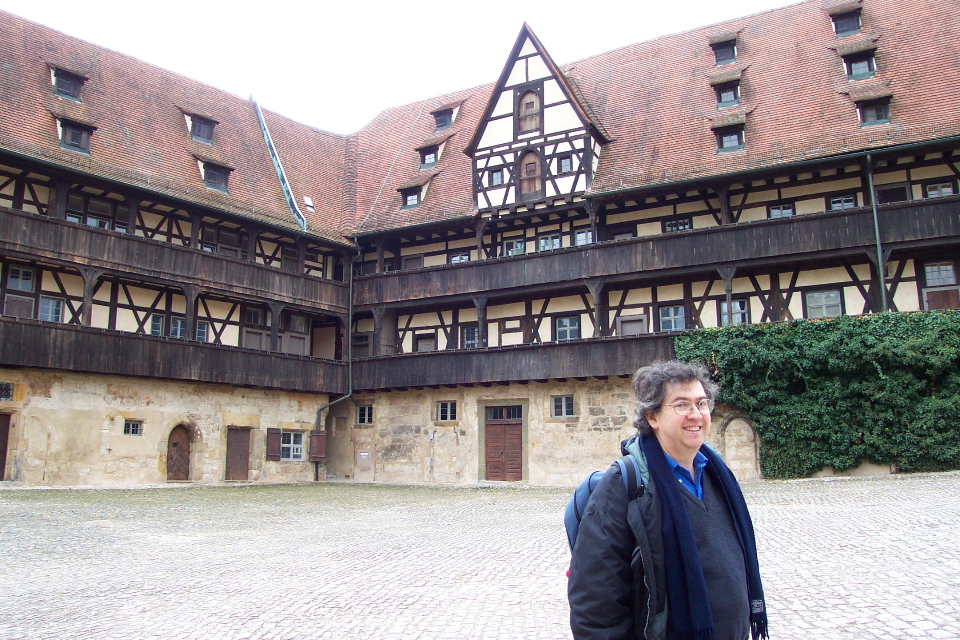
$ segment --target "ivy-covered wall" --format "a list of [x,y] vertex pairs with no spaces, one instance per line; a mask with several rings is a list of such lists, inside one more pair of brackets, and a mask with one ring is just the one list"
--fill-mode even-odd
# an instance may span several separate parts
[[843,471],[864,460],[897,466],[904,471],[960,469],[960,310],[914,313],[887,313],[864,316],[699,330],[676,338],[677,359],[706,362],[722,389],[719,400],[747,411],[761,440],[760,464],[766,478],[804,477],[828,465]]

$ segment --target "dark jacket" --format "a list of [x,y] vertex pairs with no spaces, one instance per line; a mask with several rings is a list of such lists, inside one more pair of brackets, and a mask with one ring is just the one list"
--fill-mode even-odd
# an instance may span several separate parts
[[667,625],[666,589],[663,546],[661,530],[662,514],[656,488],[653,484],[638,440],[635,436],[623,441],[622,450],[636,457],[641,468],[642,494],[628,501],[619,466],[614,463],[594,490],[584,512],[572,556],[568,589],[573,636],[575,640],[665,640]]

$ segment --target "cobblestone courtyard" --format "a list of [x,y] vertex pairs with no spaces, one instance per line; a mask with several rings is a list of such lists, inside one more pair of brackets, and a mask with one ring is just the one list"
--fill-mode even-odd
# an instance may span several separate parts
[[[512,639],[568,639],[565,574],[569,557],[562,525],[562,511],[570,490],[514,486],[467,488],[322,484],[287,486],[182,487],[132,490],[0,489],[0,639],[312,640],[322,638],[375,640]],[[818,639],[960,638],[960,554],[958,550],[960,473],[875,478],[752,483],[744,487],[757,529],[774,640]]]

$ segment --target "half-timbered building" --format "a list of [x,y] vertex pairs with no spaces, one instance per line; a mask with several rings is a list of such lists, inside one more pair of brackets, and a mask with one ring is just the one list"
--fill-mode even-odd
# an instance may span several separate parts
[[[810,0],[793,6],[628,46],[562,66],[525,24],[494,83],[386,110],[353,136],[324,133],[261,109],[256,104],[7,15],[0,22],[6,73],[0,80],[0,338],[0,448],[5,478],[38,484],[339,478],[360,480],[469,483],[494,480],[568,484],[609,459],[633,422],[629,376],[640,364],[670,356],[676,332],[739,324],[960,306],[956,273],[960,218],[960,95],[958,19],[931,0]],[[756,447],[748,416],[729,406],[716,414],[713,438],[743,478],[758,475]]]

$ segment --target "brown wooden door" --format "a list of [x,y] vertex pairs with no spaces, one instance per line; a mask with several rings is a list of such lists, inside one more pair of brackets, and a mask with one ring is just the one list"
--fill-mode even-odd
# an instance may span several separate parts
[[926,291],[927,310],[944,309],[960,309],[960,292],[956,289],[947,289],[945,290],[930,290]]
[[520,421],[514,422],[498,421],[486,424],[485,438],[486,460],[486,479],[502,481],[522,481],[522,425]]
[[227,428],[227,435],[225,480],[232,481],[248,481],[249,458],[250,428]]
[[5,480],[5,473],[7,453],[9,438],[9,432],[10,414],[0,414],[0,481]]
[[167,460],[167,481],[188,481],[190,473],[190,435],[188,430],[184,425],[179,425],[172,430],[168,439]]

